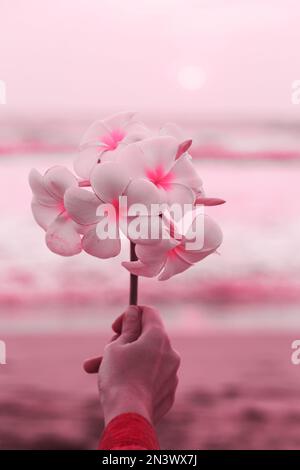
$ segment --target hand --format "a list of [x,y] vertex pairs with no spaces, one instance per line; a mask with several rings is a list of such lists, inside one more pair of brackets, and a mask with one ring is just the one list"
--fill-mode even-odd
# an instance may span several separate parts
[[127,412],[135,412],[142,415],[151,422],[156,422],[169,411],[174,402],[176,388],[178,383],[177,373],[180,362],[179,356],[173,349],[158,312],[148,306],[140,307],[130,306],[125,313],[114,322],[113,329],[117,334],[105,348],[103,358],[96,358],[85,362],[85,369],[91,372],[101,365],[99,372],[99,390],[106,424],[119,414]]

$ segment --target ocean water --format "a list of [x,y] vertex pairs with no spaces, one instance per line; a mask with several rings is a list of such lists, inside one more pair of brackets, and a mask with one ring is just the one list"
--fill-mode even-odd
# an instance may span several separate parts
[[[300,253],[299,249],[300,229],[300,187],[299,183],[300,161],[259,161],[213,160],[203,159],[196,162],[208,195],[224,198],[227,203],[222,206],[207,208],[207,213],[221,225],[225,238],[218,255],[213,255],[184,273],[163,283],[153,279],[140,279],[140,302],[153,302],[157,305],[164,305],[167,311],[176,304],[191,312],[203,310],[204,316],[218,318],[217,324],[222,324],[222,315],[226,318],[230,315],[237,319],[236,304],[247,318],[250,310],[265,312],[256,315],[257,319],[263,317],[268,310],[262,306],[275,304],[283,323],[289,318],[298,318],[293,313],[300,301]],[[82,254],[69,258],[60,257],[47,250],[44,241],[44,233],[34,222],[30,208],[31,194],[28,184],[28,173],[33,166],[42,172],[51,165],[60,164],[72,167],[72,154],[66,153],[24,154],[1,156],[0,211],[1,215],[0,238],[0,324],[10,326],[15,323],[10,321],[12,313],[23,318],[35,317],[43,306],[43,314],[38,316],[42,323],[54,307],[58,319],[64,318],[64,312],[72,310],[83,321],[81,311],[85,312],[84,317],[99,319],[97,308],[126,306],[128,291],[128,274],[119,262],[128,258],[128,245],[125,239],[121,255],[114,259],[104,261]],[[64,320],[57,320],[55,324],[61,325]],[[256,319],[253,312],[249,317]]]

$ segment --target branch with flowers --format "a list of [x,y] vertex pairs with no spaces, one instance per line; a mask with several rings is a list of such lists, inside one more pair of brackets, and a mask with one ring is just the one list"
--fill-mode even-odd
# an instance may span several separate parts
[[217,250],[222,241],[222,234],[218,225],[200,209],[206,206],[222,204],[222,199],[205,197],[202,181],[196,170],[189,152],[192,140],[183,138],[179,129],[174,124],[167,124],[155,135],[142,123],[136,120],[134,113],[125,112],[96,122],[87,130],[80,144],[78,155],[73,163],[76,176],[64,166],[53,166],[42,175],[36,170],[32,170],[29,176],[29,182],[33,193],[32,210],[35,220],[44,230],[47,247],[53,252],[62,256],[72,256],[84,251],[94,257],[105,259],[120,255],[122,237],[130,240],[130,261],[123,261],[121,265],[130,272],[130,304],[138,304],[138,276],[155,277],[162,281],[186,270]]

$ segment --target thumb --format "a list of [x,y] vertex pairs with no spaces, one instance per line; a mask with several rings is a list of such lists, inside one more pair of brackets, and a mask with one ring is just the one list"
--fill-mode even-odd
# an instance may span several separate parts
[[102,360],[102,356],[98,356],[100,357],[96,357],[85,360],[83,364],[84,371],[90,374],[98,373]]
[[124,314],[122,326],[122,330],[121,334],[117,340],[118,342],[123,344],[130,343],[136,340],[139,336],[141,332],[141,319],[140,310],[138,306],[129,306],[127,310],[126,310]]

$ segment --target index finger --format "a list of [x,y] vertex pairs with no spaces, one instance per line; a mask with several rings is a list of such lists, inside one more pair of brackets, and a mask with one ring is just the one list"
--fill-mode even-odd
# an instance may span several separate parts
[[164,324],[158,311],[158,310],[148,306],[141,306],[142,310],[142,327],[141,336],[144,332],[145,333],[154,327],[159,327],[164,330],[165,328]]
[[[127,307],[127,308],[120,316],[116,318],[112,324],[112,327],[113,331],[119,335],[122,333],[122,328],[124,317],[125,314],[129,307]],[[138,307],[141,312],[142,307],[138,306]]]
[[122,325],[124,317],[124,313],[123,313],[116,319],[115,319],[112,325],[112,328],[115,333],[120,334],[121,334],[122,330]]

